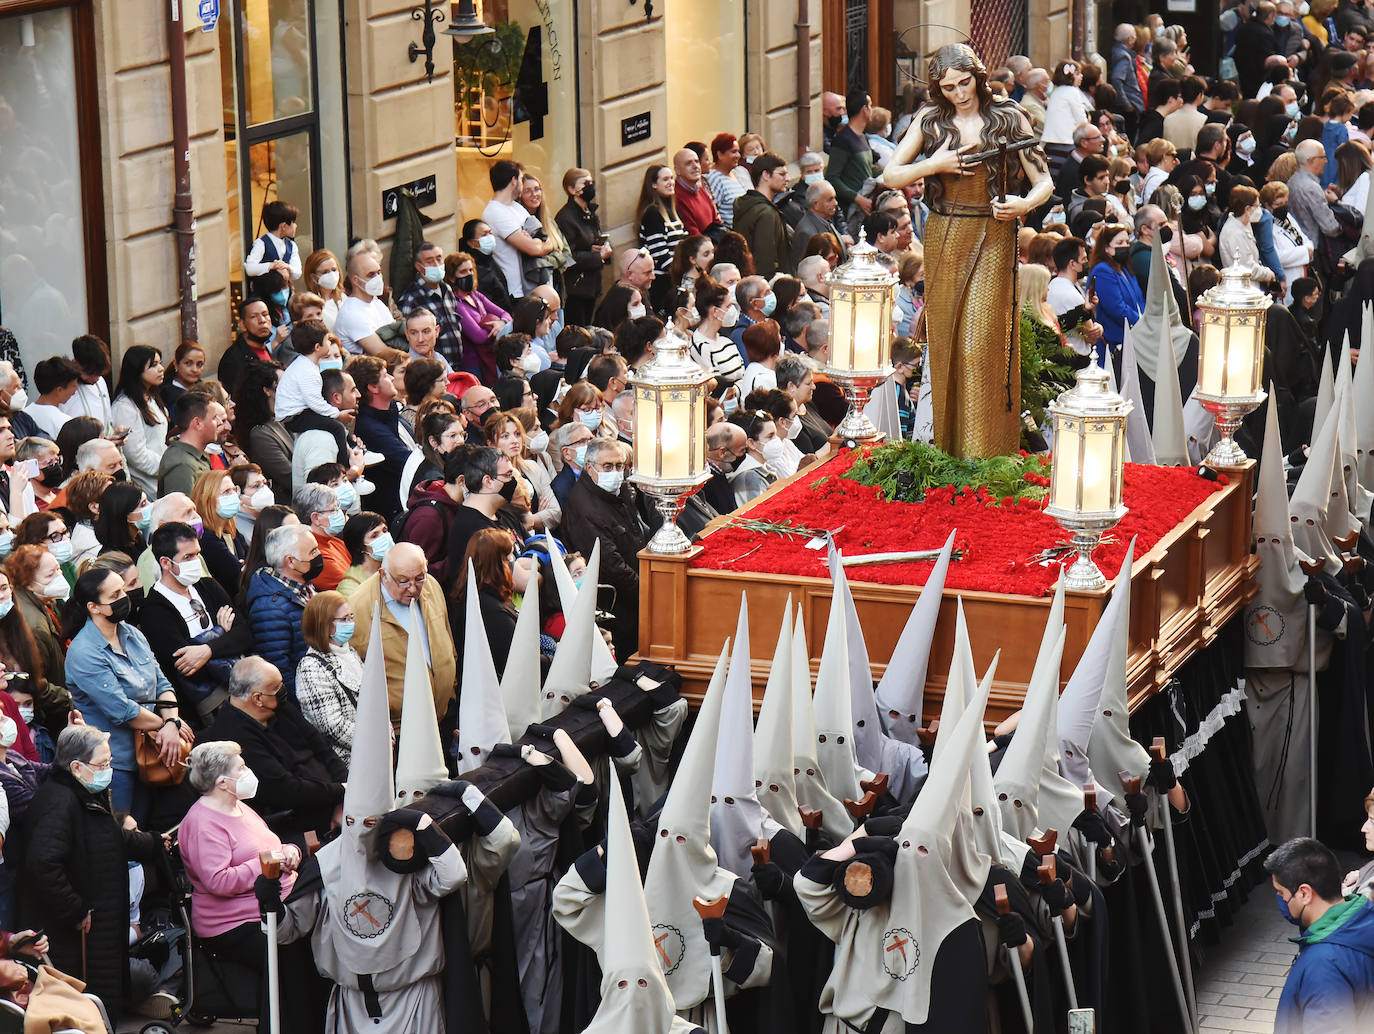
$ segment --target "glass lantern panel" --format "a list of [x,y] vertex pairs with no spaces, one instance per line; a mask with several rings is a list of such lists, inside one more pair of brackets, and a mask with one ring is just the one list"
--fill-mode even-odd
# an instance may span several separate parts
[[1203,394],[1218,397],[1251,395],[1257,390],[1258,363],[1256,353],[1261,344],[1257,333],[1258,329],[1252,317],[1246,316],[1228,318],[1225,313],[1205,318],[1200,343],[1200,366],[1198,390]]
[[666,480],[678,480],[690,478],[693,473],[691,466],[692,457],[691,440],[693,434],[692,409],[685,393],[673,393],[665,398],[661,406],[659,433],[661,464],[659,476]]
[[650,390],[640,389],[636,393],[636,407],[633,444],[636,473],[641,476],[658,477],[657,456],[659,436],[658,407],[656,393]]
[[831,353],[831,366],[840,370],[854,369],[853,360],[853,333],[854,297],[848,290],[832,286],[831,305],[831,324],[832,330]]
[[866,291],[857,294],[854,315],[852,346],[853,361],[850,370],[873,370],[882,367],[886,361],[886,342],[891,325],[890,294],[878,291]]
[[1055,416],[1054,421],[1054,450],[1052,458],[1051,485],[1049,505],[1060,510],[1073,511],[1078,510],[1077,497],[1078,470],[1081,447],[1080,435],[1081,425],[1077,419]]
[[1089,513],[1106,512],[1114,509],[1113,498],[1117,482],[1117,424],[1112,421],[1087,423],[1082,441],[1081,512]]

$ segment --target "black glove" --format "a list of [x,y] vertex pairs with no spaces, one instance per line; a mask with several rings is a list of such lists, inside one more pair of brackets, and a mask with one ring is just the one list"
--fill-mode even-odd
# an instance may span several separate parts
[[1012,949],[1017,949],[1025,942],[1027,935],[1026,925],[1022,917],[1014,911],[1003,915],[998,915],[997,919],[1000,943],[1005,947]]
[[764,899],[770,901],[779,899],[782,895],[789,882],[785,872],[777,863],[771,861],[764,863],[757,863],[753,866],[752,873],[755,885]]
[[895,837],[902,827],[904,819],[901,815],[884,815],[880,816],[870,816],[864,823],[864,827],[868,836],[875,837]]
[[1161,760],[1151,760],[1147,780],[1147,784],[1155,789],[1162,795],[1166,794],[1177,785],[1177,778],[1172,760],[1167,759]]
[[1040,864],[1040,859],[1032,850],[1027,850],[1019,874],[1019,880],[1024,887],[1031,888],[1037,887],[1039,883],[1039,877],[1038,868]]
[[720,917],[711,917],[702,919],[703,927],[703,932],[713,955],[719,955],[726,949],[738,949],[744,942],[743,936],[736,930],[731,927]]
[[253,890],[259,904],[260,912],[264,914],[274,913],[279,916],[285,915],[285,908],[281,898],[281,884],[280,877],[270,878],[265,875],[261,874],[254,881]]
[[1304,597],[1308,604],[1317,606],[1317,624],[1329,631],[1338,627],[1345,614],[1345,606],[1339,595],[1330,591],[1319,576],[1310,576],[1304,586]]
[[466,779],[450,779],[439,783],[430,788],[428,792],[431,795],[437,795],[461,801],[463,794],[471,784]]
[[1325,603],[1327,596],[1326,588],[1317,576],[1308,576],[1304,586],[1303,593],[1305,601],[1310,605],[1315,605],[1320,609]]
[[540,738],[552,741],[555,731],[555,727],[539,723],[531,723],[526,730],[526,736]]
[[1132,826],[1142,827],[1145,825],[1148,803],[1144,793],[1126,794],[1125,801]]
[[1100,812],[1096,808],[1083,810],[1073,822],[1073,828],[1079,832],[1087,841],[1099,847],[1109,847],[1112,842],[1112,836]]
[[1040,887],[1041,896],[1052,914],[1056,916],[1060,915],[1075,903],[1072,891],[1062,879],[1057,879]]
[[569,706],[572,707],[595,712],[598,708],[600,701],[605,698],[600,694],[593,692],[586,692],[574,698]]

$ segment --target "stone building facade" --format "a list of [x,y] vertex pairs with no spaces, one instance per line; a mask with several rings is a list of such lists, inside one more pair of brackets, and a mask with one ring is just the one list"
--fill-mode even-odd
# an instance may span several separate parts
[[[422,41],[421,0],[181,0],[180,27],[185,45],[185,116],[194,219],[194,288],[199,339],[214,358],[230,341],[243,252],[258,234],[261,205],[276,196],[300,206],[302,251],[324,246],[341,256],[352,239],[371,236],[387,250],[396,226],[387,191],[418,183],[429,239],[455,250],[463,222],[479,215],[489,195],[485,169],[498,157],[513,157],[541,176],[549,205],[562,205],[562,171],[580,165],[596,174],[604,224],[617,246],[634,239],[633,209],[645,168],[688,140],[751,131],[790,159],[821,144],[821,90],[844,88],[845,68],[856,58],[843,26],[865,28],[869,53],[887,72],[871,75],[876,101],[898,102],[903,72],[892,70],[893,39],[900,33],[915,50],[948,41],[917,24],[940,23],[967,32],[970,5],[952,0],[479,0],[476,8],[497,32],[457,47],[439,23],[432,79],[408,51]],[[0,0],[0,322],[17,332],[27,367],[89,329],[110,339],[116,355],[133,343],[154,344],[168,354],[183,337],[173,206],[176,166],[168,0]],[[1029,0],[1025,43],[1037,62],[1068,51],[1069,0]],[[448,19],[458,15],[457,2],[434,4]]]

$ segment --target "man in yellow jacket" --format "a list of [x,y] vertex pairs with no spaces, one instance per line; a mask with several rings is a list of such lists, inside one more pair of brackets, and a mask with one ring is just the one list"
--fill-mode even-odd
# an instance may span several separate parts
[[410,627],[410,604],[417,602],[422,627],[418,630],[428,663],[437,719],[443,723],[455,699],[456,659],[443,592],[438,582],[428,574],[426,557],[419,547],[410,543],[397,543],[387,553],[380,572],[367,579],[349,599],[356,616],[356,632],[351,642],[364,661],[373,644],[369,642],[373,610],[381,604],[381,638],[385,661],[390,717],[394,727],[399,728],[404,690],[404,677]]

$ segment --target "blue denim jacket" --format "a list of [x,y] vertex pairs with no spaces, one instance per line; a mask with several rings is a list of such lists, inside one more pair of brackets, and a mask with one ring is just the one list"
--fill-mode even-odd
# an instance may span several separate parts
[[113,768],[125,771],[135,771],[134,731],[128,724],[144,706],[150,708],[160,694],[173,692],[173,687],[163,673],[143,633],[126,621],[117,626],[122,653],[116,652],[94,624],[89,620],[73,639],[67,654],[65,667],[67,686],[72,694],[74,703],[88,725],[109,733]]
[[1273,216],[1269,209],[1262,206],[1260,220],[1251,225],[1261,261],[1273,272],[1277,281],[1286,281],[1286,274],[1281,264],[1273,241]]

